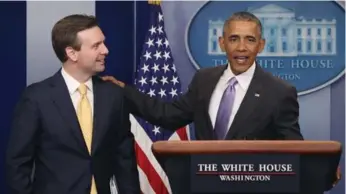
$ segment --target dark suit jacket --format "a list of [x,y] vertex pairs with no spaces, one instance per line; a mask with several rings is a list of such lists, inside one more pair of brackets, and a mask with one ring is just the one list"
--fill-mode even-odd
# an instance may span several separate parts
[[[278,139],[303,140],[298,122],[299,112],[299,105],[297,101],[297,92],[294,87],[264,71],[257,65],[254,75],[247,92],[226,137],[229,140],[241,139],[256,140],[273,140]],[[196,140],[211,140],[216,138],[214,134],[212,125],[208,111],[210,99],[214,89],[220,77],[228,66],[224,65],[219,67],[206,68],[199,70],[194,76],[187,92],[177,100],[172,103],[164,103],[158,100],[145,96],[130,86],[125,86],[125,96],[131,108],[132,113],[145,119],[152,123],[168,129],[175,130],[192,122],[195,124]]]
[[[30,85],[23,94],[15,110],[6,158],[7,180],[11,194],[90,194],[91,178],[94,174],[97,187],[98,194],[110,194],[109,180],[115,174],[120,193],[133,194],[140,194],[138,174],[134,148],[134,139],[130,129],[129,115],[123,101],[123,91],[113,84],[104,82],[97,77],[93,77],[94,105],[94,122],[92,150],[92,155],[90,156],[83,138],[75,111],[66,85],[60,71],[53,76],[41,82]],[[34,178],[32,182],[30,178],[34,161],[35,165]]]
[[[263,71],[260,66],[257,66],[252,80],[225,139],[230,140],[273,140],[277,139],[302,140],[303,138],[300,132],[300,128],[298,123],[299,107],[297,100],[297,93],[296,89],[285,82]],[[216,67],[200,69],[194,76],[190,84],[188,91],[177,100],[169,104],[142,94],[138,91],[130,86],[125,86],[125,97],[132,113],[137,116],[142,117],[153,124],[161,126],[167,129],[174,130],[193,122],[195,126],[196,140],[212,140],[216,139],[208,111],[211,97],[215,87],[227,66],[226,65]],[[169,178],[172,190],[174,194],[190,194],[190,160],[188,156],[178,156],[180,157],[158,158],[165,171]]]

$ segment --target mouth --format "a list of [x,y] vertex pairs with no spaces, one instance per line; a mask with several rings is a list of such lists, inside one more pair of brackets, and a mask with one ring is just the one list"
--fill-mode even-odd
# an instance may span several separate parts
[[237,56],[233,57],[236,61],[238,64],[244,64],[248,61],[249,57],[247,56]]
[[96,60],[96,62],[103,64],[104,64],[105,60],[103,59],[99,60]]

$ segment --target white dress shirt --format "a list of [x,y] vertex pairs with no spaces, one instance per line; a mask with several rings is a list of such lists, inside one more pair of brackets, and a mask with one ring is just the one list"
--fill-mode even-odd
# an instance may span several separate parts
[[236,76],[233,73],[230,68],[230,66],[228,63],[228,67],[220,78],[214,90],[210,100],[209,109],[209,115],[214,129],[219,106],[223,95],[223,94],[228,85],[228,81],[232,78],[235,77],[238,82],[235,86],[235,88],[236,92],[232,110],[229,121],[228,125],[228,129],[229,129],[238,110],[250,84],[254,74],[256,66],[255,62],[247,71]]
[[[77,110],[78,104],[81,98],[78,88],[80,85],[80,83],[65,71],[63,67],[61,70],[61,73],[64,79],[68,89],[74,107],[77,113]],[[87,97],[89,101],[91,106],[92,114],[93,116],[94,108],[94,103],[93,87],[92,80],[90,77],[85,84],[88,88],[87,91]]]

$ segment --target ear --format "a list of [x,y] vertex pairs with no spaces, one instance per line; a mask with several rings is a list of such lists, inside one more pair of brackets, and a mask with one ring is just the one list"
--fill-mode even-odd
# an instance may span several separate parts
[[260,45],[259,52],[260,54],[263,50],[265,46],[265,41],[266,43],[265,39],[260,39]]
[[78,58],[78,52],[71,47],[66,47],[65,50],[68,60],[69,59],[74,62],[76,62]]
[[219,40],[219,45],[223,53],[224,51],[225,53],[225,42],[223,41],[225,41],[223,37],[224,36],[220,36],[218,40]]

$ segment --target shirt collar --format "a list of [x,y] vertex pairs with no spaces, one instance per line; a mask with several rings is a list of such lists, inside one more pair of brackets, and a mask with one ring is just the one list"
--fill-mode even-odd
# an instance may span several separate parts
[[[61,71],[61,73],[65,81],[68,88],[69,93],[70,95],[74,93],[77,90],[81,83],[80,83],[74,78],[63,69],[65,68],[62,68]],[[93,90],[93,87],[92,80],[90,77],[84,84],[85,84],[90,92],[94,91]]]
[[228,66],[224,73],[226,78],[227,76],[228,80],[234,77],[237,79],[238,83],[242,89],[246,91],[248,88],[250,84],[254,74],[256,66],[256,63],[254,62],[247,71],[244,72],[240,74],[236,75],[232,72],[230,65],[230,63],[228,63]]

